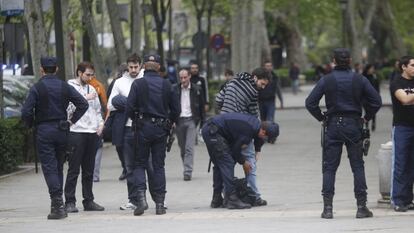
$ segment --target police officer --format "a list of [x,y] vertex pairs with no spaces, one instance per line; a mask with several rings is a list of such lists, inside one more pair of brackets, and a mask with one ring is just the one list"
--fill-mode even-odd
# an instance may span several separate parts
[[245,173],[247,174],[251,172],[252,166],[245,156],[241,153],[243,148],[247,147],[253,139],[256,153],[260,152],[262,146],[266,137],[270,141],[274,141],[279,134],[279,128],[277,124],[272,122],[266,121],[260,122],[257,117],[249,114],[239,113],[225,113],[216,116],[209,120],[206,125],[202,128],[202,135],[207,147],[210,158],[214,165],[213,172],[213,184],[214,192],[211,208],[217,208],[223,206],[222,192],[224,183],[224,189],[226,202],[225,207],[229,209],[238,209],[251,208],[250,204],[242,202],[236,194],[233,182],[234,174],[234,166],[236,162],[242,165]]
[[[65,82],[61,80],[56,76],[57,69],[57,62],[55,57],[45,57],[41,59],[41,68],[42,78],[30,89],[29,94],[22,108],[22,119],[28,127],[36,126],[36,139],[37,153],[40,159],[44,176],[48,187],[51,200],[51,212],[48,216],[48,219],[60,219],[68,216],[64,208],[62,196],[64,152],[67,140],[67,136],[70,125],[77,122],[88,109],[88,103],[75,89]],[[66,110],[70,101],[77,107],[75,111],[70,119],[68,119]]]
[[134,211],[134,215],[142,215],[147,207],[145,199],[146,185],[145,171],[150,153],[152,157],[153,175],[153,191],[152,195],[156,206],[156,214],[158,215],[166,213],[164,202],[166,190],[165,169],[164,164],[166,153],[167,136],[172,124],[177,121],[180,113],[180,104],[177,91],[172,87],[170,82],[159,75],[160,63],[160,57],[157,55],[148,55],[144,57],[144,64],[145,70],[143,78],[135,80],[132,85],[127,101],[126,113],[132,120],[138,130],[135,132],[137,135],[137,148],[136,165],[133,171],[134,176],[137,180],[138,198],[137,206]]
[[[336,65],[332,73],[326,75],[319,81],[306,99],[306,107],[311,114],[319,121],[325,121],[326,128],[323,146],[323,164],[322,168],[323,176],[323,182],[322,193],[324,204],[324,208],[321,218],[333,218],[332,209],[332,204],[334,192],[335,175],[340,162],[343,144],[346,146],[354,178],[354,191],[358,209],[357,208],[356,218],[364,218],[373,216],[372,212],[366,207],[367,197],[367,188],[364,169],[364,164],[362,148],[362,127],[364,122],[368,122],[374,116],[381,106],[381,99],[378,93],[372,86],[367,79],[361,75],[351,71],[351,60],[349,50],[344,48],[338,48],[333,51],[333,61]],[[319,102],[324,94],[327,110],[326,114],[323,115],[319,106]],[[362,113],[362,103],[364,103],[365,115],[361,119]]]

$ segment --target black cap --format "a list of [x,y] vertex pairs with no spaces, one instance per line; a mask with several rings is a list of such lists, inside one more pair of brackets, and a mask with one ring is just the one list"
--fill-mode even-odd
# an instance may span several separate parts
[[345,48],[337,48],[333,50],[333,55],[335,59],[335,60],[340,61],[345,61],[351,58],[351,55],[349,49]]
[[266,134],[268,138],[268,142],[274,142],[279,135],[279,125],[276,123],[268,121],[265,128]]
[[161,59],[159,55],[153,54],[155,55],[145,55],[144,58],[144,63],[149,62],[155,62],[160,64],[161,63]]
[[56,67],[57,65],[57,61],[56,57],[42,57],[41,60],[41,66],[44,67]]

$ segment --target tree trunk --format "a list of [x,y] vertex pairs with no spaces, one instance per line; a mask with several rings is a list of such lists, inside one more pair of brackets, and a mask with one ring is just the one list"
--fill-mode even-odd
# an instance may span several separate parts
[[349,0],[348,3],[346,11],[346,18],[347,32],[350,36],[349,37],[350,48],[352,57],[354,63],[361,63],[362,61],[362,52],[361,39],[358,35],[360,34],[356,24],[356,11],[355,0]]
[[4,42],[3,35],[3,26],[0,26],[0,68],[1,66],[0,73],[0,119],[3,119],[4,117],[4,109],[3,92],[3,68],[2,70],[3,62],[3,40]]
[[92,58],[95,68],[96,78],[102,83],[106,83],[107,81],[107,75],[105,71],[105,66],[101,50],[100,49],[97,42],[97,36],[95,24],[94,19],[90,11],[89,10],[92,2],[89,0],[81,0],[82,7],[83,20],[85,24],[86,28],[85,29],[90,39]]
[[158,53],[161,59],[161,65],[164,65],[164,52],[162,36],[163,27],[166,21],[166,13],[168,8],[171,7],[171,0],[167,0],[166,4],[165,5],[165,0],[151,0],[152,10],[156,26],[156,33],[158,49]]
[[64,51],[65,57],[64,55],[65,74],[64,74],[66,79],[70,79],[74,77],[75,75],[72,59],[72,52],[70,46],[70,39],[69,41],[71,31],[69,27],[68,20],[70,11],[67,9],[69,8],[68,1],[61,1],[62,16],[63,32],[63,43]]
[[124,35],[123,37],[122,27],[119,14],[119,10],[118,5],[115,0],[106,0],[107,7],[109,15],[111,27],[113,34],[114,41],[116,53],[117,55],[117,63],[118,65],[125,61],[127,56],[126,57],[127,50],[125,44]]
[[143,16],[142,12],[141,5],[142,0],[131,0],[131,52],[139,54],[141,46],[141,20]]
[[46,37],[45,27],[44,26],[41,7],[40,0],[25,0],[24,5],[25,9],[24,14],[25,19],[28,29],[29,33],[29,37],[33,67],[35,78],[37,81],[41,77],[40,70],[40,58],[43,56],[47,56],[48,45]]
[[[209,40],[211,36],[211,19],[214,7],[215,1],[216,0],[209,0],[208,4],[207,17],[207,33]],[[206,56],[207,72],[207,79],[211,79],[212,78],[212,74],[210,63],[211,49],[210,45],[210,41],[209,41],[206,52]]]

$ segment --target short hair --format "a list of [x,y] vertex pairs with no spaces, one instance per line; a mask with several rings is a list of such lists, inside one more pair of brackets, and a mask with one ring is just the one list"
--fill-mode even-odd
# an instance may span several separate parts
[[89,68],[90,69],[95,70],[95,69],[92,63],[85,61],[80,63],[79,63],[76,70],[76,75],[77,75],[79,71],[83,73]]
[[265,60],[263,63],[263,64],[270,63],[273,65],[272,61],[269,60]]
[[260,79],[270,80],[270,74],[266,69],[262,68],[255,68],[257,69],[253,70],[252,75],[258,77],[256,78]]
[[179,70],[178,74],[182,72],[183,71],[187,72],[188,75],[191,76],[191,74],[190,70],[186,68],[183,68]]
[[127,63],[136,63],[141,64],[141,58],[137,55],[139,54],[134,53],[130,55],[127,59]]
[[401,57],[399,60],[399,68],[402,73],[403,71],[402,67],[403,65],[407,66],[410,62],[410,60],[414,59],[414,57],[409,55],[408,55]]
[[57,66],[48,66],[46,67],[42,67],[44,72],[46,73],[44,74],[54,74],[56,72],[57,68]]
[[234,72],[230,69],[225,69],[224,75],[229,76],[234,76]]

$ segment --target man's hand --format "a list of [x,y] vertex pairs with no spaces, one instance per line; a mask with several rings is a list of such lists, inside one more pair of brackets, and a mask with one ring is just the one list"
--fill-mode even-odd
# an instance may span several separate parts
[[246,160],[243,165],[243,169],[246,175],[250,173],[252,168],[251,169],[251,164]]
[[256,152],[255,155],[256,162],[259,160],[260,156],[260,152]]
[[103,129],[104,125],[100,125],[97,130],[96,134],[99,136],[101,136],[103,132]]
[[95,99],[97,95],[95,94],[97,93],[88,93],[90,94],[86,94],[85,98],[87,99],[85,100],[91,100]]

